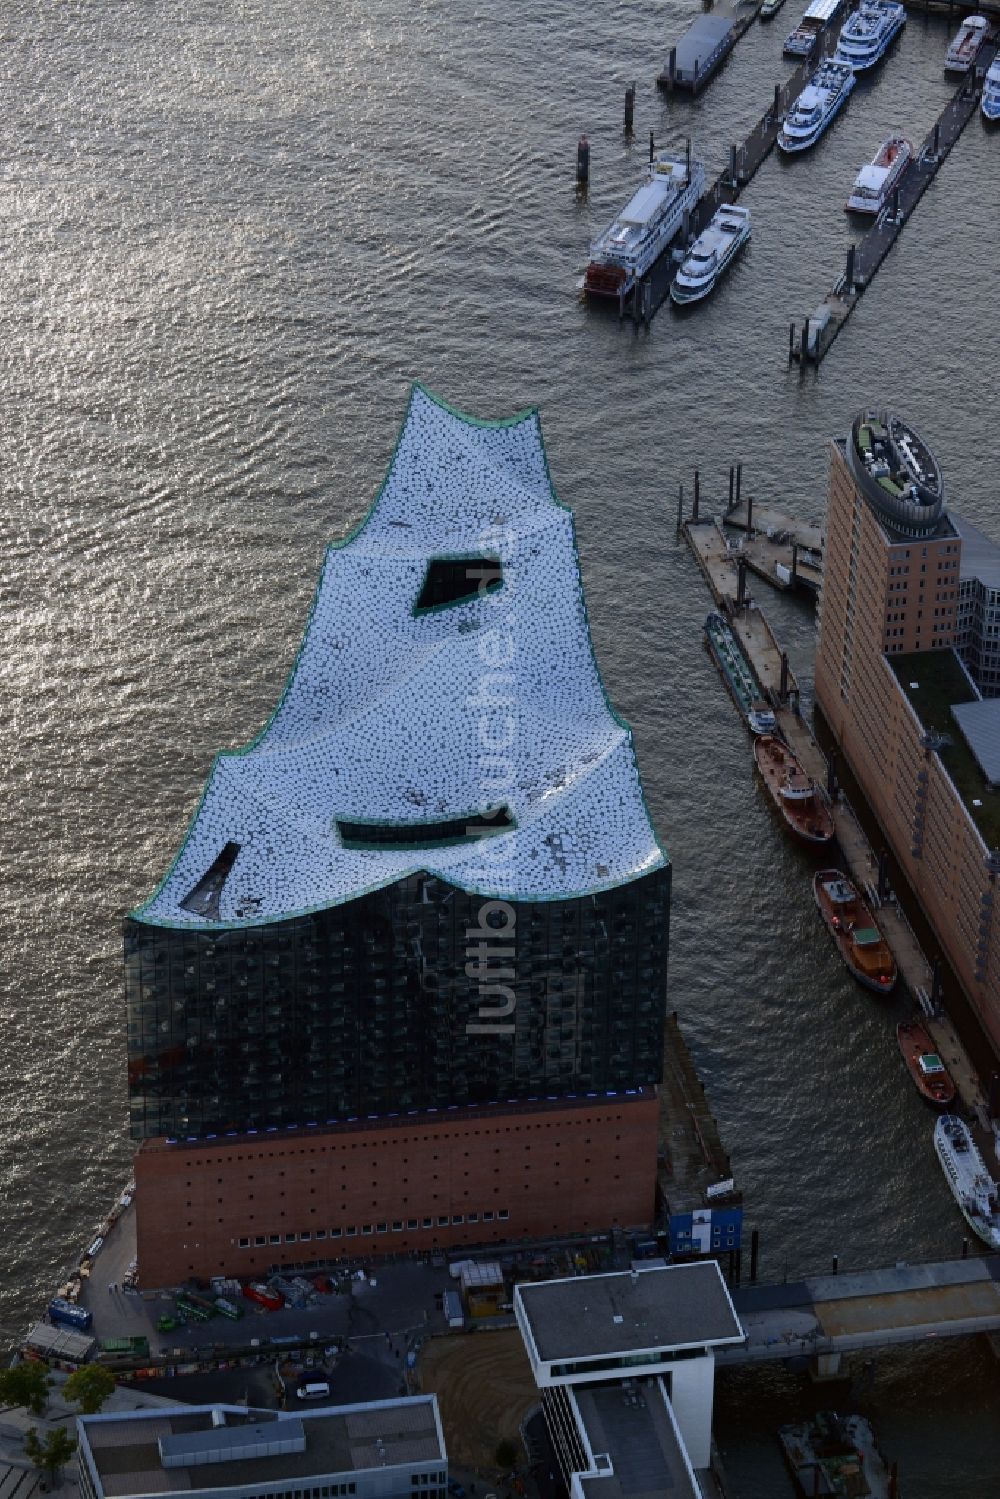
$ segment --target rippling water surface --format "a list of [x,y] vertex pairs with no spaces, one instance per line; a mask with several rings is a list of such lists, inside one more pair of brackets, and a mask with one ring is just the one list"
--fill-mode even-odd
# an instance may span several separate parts
[[[828,440],[868,396],[898,403],[937,450],[954,505],[998,534],[986,372],[995,319],[1000,144],[975,117],[818,375],[786,370],[787,322],[810,311],[840,272],[850,234],[841,207],[856,170],[894,126],[922,136],[951,90],[941,71],[947,29],[914,15],[893,55],[806,159],[769,159],[747,192],[754,241],[712,301],[684,318],[665,310],[645,334],[581,307],[576,290],[590,241],[641,175],[649,128],[663,144],[690,135],[713,174],[789,72],[779,46],[796,13],[753,28],[698,102],[658,98],[652,79],[694,10],[678,0],[596,6],[420,0],[11,4],[0,19],[0,372],[0,584],[2,735],[0,1158],[4,1248],[0,1332],[12,1336],[38,1306],[127,1173],[120,921],[161,875],[195,806],[214,750],[247,741],[269,715],[296,650],[325,544],[359,518],[379,485],[414,376],[480,416],[541,404],[555,484],[575,512],[595,641],[611,695],[633,725],[650,804],[676,867],[671,987],[763,1237],[763,1272],[957,1251],[962,1228],[932,1155],[929,1119],[903,1075],[892,1033],[906,1002],[878,1009],[849,982],[813,915],[806,859],[785,841],[752,774],[747,740],[700,645],[707,595],[692,560],[673,538],[676,486],[699,464],[710,505],[722,504],[729,462],[740,458],[751,491],[817,520],[824,511]],[[907,1499],[991,1497],[1000,1460],[1000,1380],[977,1345],[880,1360],[872,1389],[857,1395],[902,1463]],[[720,1437],[737,1489],[746,1497],[790,1494],[771,1432],[812,1398],[788,1375],[721,1379]],[[799,604],[768,603],[802,678],[811,673],[814,621]],[[575,142],[584,129],[593,143],[590,198],[574,194]],[[623,89],[638,80],[635,145],[621,135]]]

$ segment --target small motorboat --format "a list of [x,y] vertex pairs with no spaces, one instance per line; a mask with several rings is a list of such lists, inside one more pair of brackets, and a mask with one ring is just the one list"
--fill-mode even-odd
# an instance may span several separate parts
[[889,993],[896,984],[897,970],[891,951],[872,914],[853,882],[841,871],[835,868],[818,870],[813,881],[814,895],[818,909],[845,963],[857,980],[875,993]]

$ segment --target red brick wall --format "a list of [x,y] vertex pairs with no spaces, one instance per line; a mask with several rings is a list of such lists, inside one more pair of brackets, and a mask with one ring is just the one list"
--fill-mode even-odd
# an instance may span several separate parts
[[136,1157],[138,1264],[142,1288],[177,1285],[190,1276],[259,1274],[272,1264],[360,1257],[607,1230],[611,1226],[647,1227],[653,1220],[659,1103],[652,1089],[639,1096],[587,1100],[522,1108],[464,1110],[320,1130],[282,1131],[272,1135],[168,1146],[162,1139],[143,1142]]

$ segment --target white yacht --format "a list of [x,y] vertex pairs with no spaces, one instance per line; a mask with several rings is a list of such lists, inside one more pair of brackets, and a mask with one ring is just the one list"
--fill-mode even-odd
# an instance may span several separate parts
[[749,210],[739,205],[718,208],[709,224],[692,245],[671,284],[670,295],[675,304],[693,302],[706,297],[751,234],[751,215]]
[[860,6],[848,18],[840,32],[834,57],[836,61],[846,63],[856,72],[863,72],[873,67],[883,56],[906,22],[905,6],[897,0],[862,0]]
[[855,74],[852,68],[847,64],[828,59],[820,65],[794,103],[777,138],[778,145],[786,154],[805,150],[816,142],[845,102],[855,85]]
[[683,153],[659,152],[650,164],[649,179],[634,195],[616,218],[591,246],[591,258],[584,280],[584,289],[590,295],[619,297],[627,294],[668,245],[681,227],[685,212],[694,209],[704,190],[705,178],[703,163],[686,158]]
[[974,63],[988,31],[988,19],[980,15],[973,15],[965,18],[947,50],[945,62],[945,72],[967,73]]
[[990,1174],[965,1122],[956,1115],[944,1114],[937,1121],[934,1132],[935,1149],[953,1194],[968,1225],[979,1238],[994,1249],[1000,1249],[1000,1189]]
[[854,183],[852,191],[845,204],[845,211],[863,214],[878,214],[891,195],[913,158],[913,147],[907,139],[901,136],[892,136],[883,142],[872,162],[861,169]]
[[985,118],[990,121],[1000,120],[1000,55],[990,65],[985,77],[981,102],[981,111]]

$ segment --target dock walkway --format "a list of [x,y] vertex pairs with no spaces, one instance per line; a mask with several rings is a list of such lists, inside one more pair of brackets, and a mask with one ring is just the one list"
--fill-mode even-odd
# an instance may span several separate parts
[[751,1285],[730,1293],[747,1337],[745,1345],[716,1351],[717,1366],[756,1364],[804,1356],[817,1360],[819,1374],[834,1376],[844,1353],[954,1336],[993,1332],[1000,1328],[1000,1256],[993,1254],[915,1265],[900,1263],[895,1267],[811,1278],[784,1285]]
[[790,334],[789,357],[818,364],[829,350],[899,236],[903,228],[978,107],[981,82],[997,51],[995,27],[992,40],[981,49],[975,68],[966,76],[924,139],[915,158],[902,177],[892,200],[884,207],[865,236],[848,250],[847,268],[830,293],[805,322],[797,338]]

